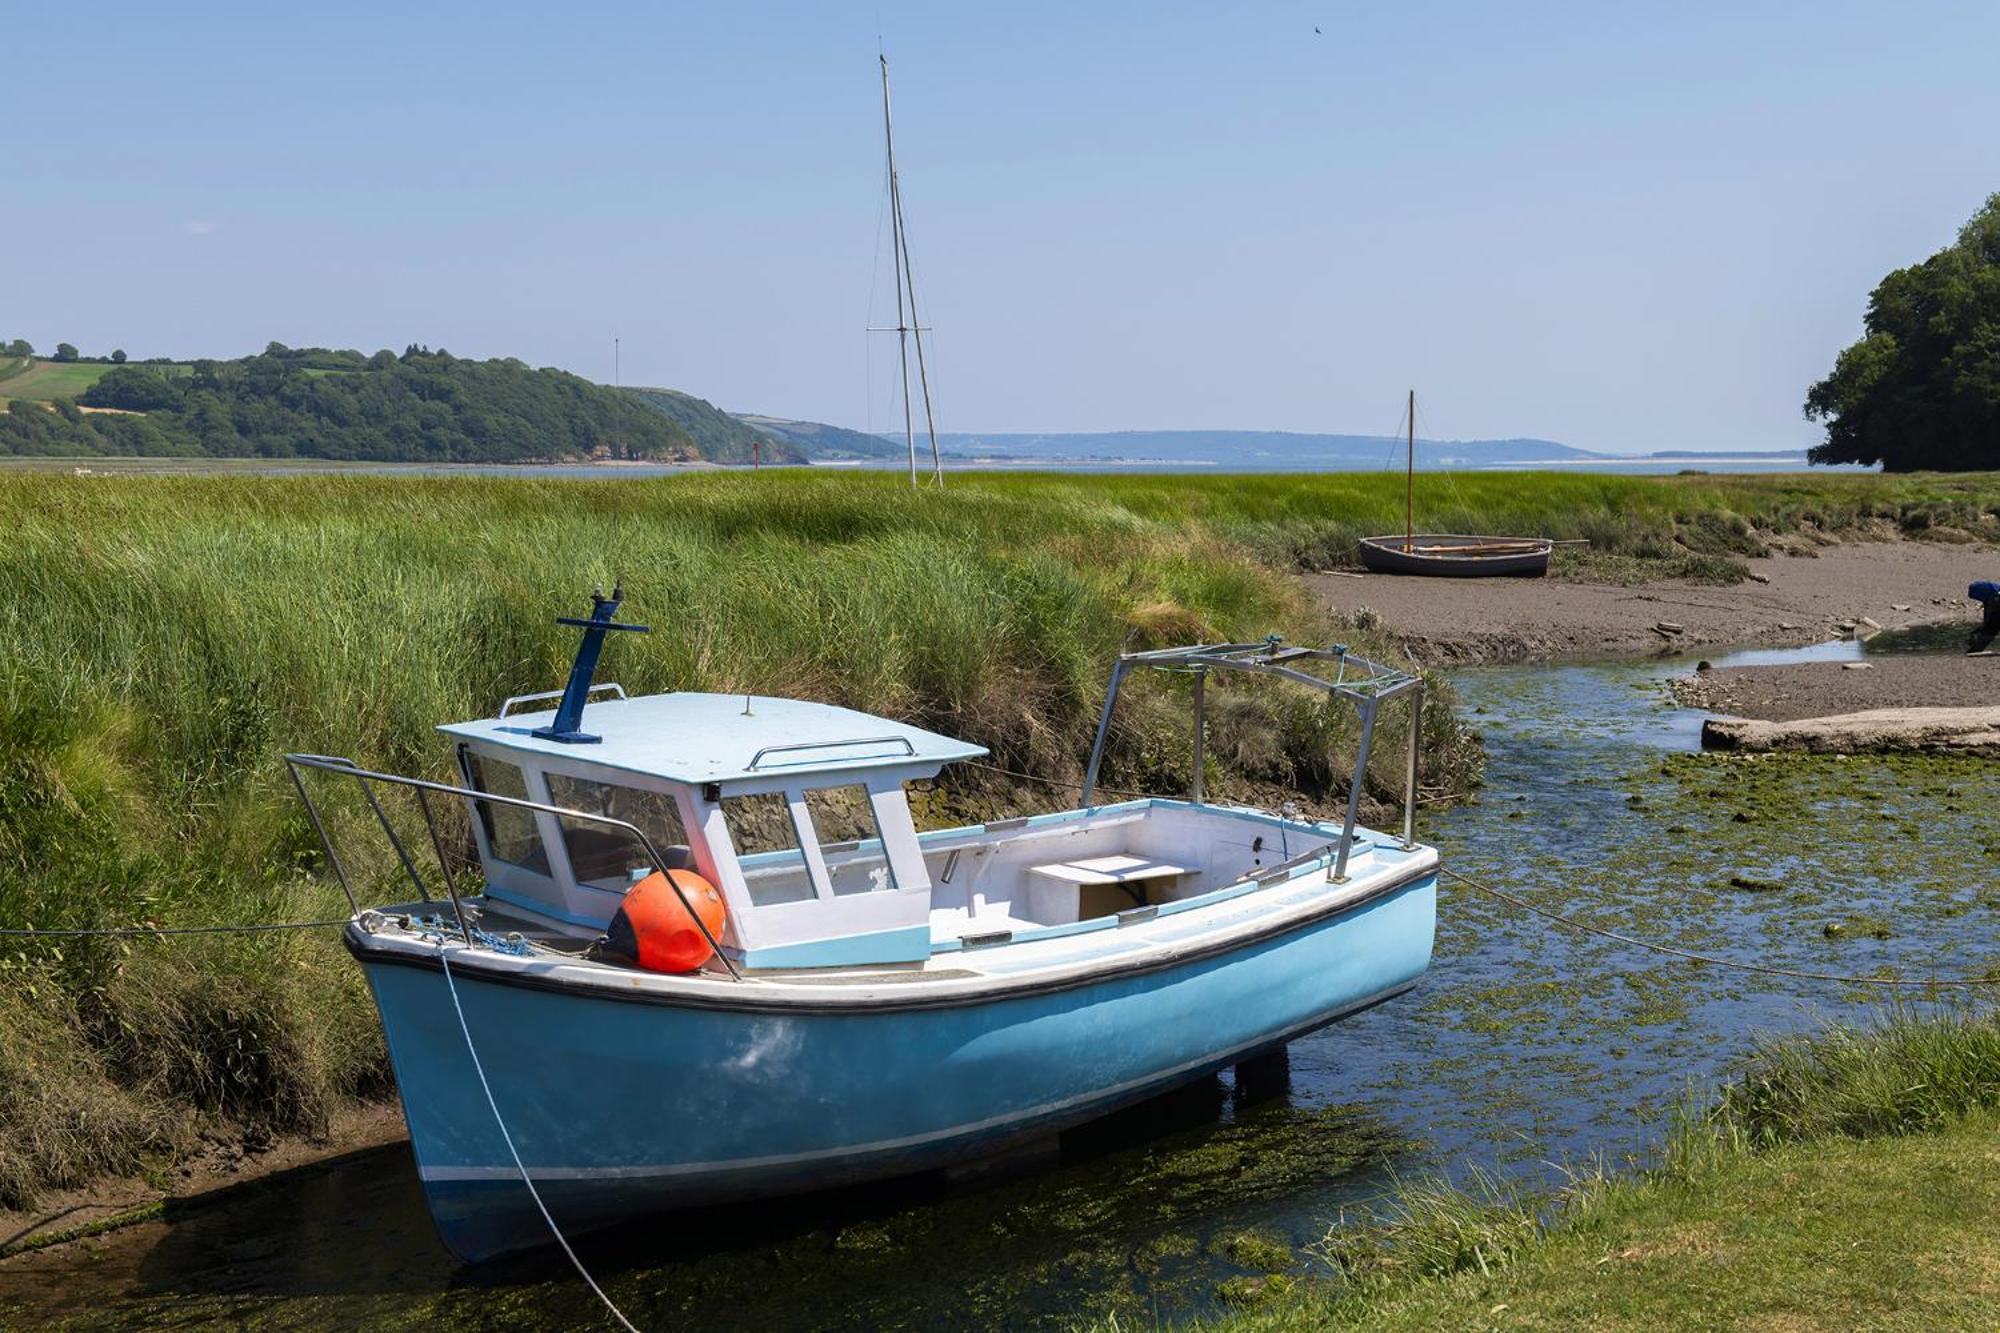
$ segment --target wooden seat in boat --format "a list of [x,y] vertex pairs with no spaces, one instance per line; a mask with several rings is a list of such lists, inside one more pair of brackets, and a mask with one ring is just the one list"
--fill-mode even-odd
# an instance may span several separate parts
[[1117,853],[1026,867],[1029,875],[1048,886],[1037,895],[1039,908],[1059,921],[1075,921],[1110,915],[1131,906],[1147,906],[1151,901],[1147,886],[1201,873],[1198,868],[1165,862],[1130,853]]

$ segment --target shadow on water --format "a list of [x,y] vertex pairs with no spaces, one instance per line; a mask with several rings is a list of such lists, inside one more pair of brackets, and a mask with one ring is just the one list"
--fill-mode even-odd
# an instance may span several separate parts
[[[1094,1309],[1178,1313],[1208,1308],[1216,1276],[1245,1272],[1231,1261],[1232,1242],[1309,1194],[1355,1200],[1380,1193],[1387,1163],[1411,1146],[1369,1109],[1295,1098],[1288,1059],[1280,1052],[1175,1090],[1081,1128],[968,1167],[797,1197],[662,1216],[618,1233],[578,1238],[578,1252],[623,1307],[646,1327],[702,1322],[765,1328],[866,1328],[1053,1323]],[[433,1235],[407,1145],[395,1145],[238,1186],[177,1211],[125,1275],[112,1257],[90,1274],[88,1304],[50,1303],[43,1312],[95,1325],[142,1327],[209,1319],[268,1326],[377,1327],[450,1318],[495,1327],[541,1327],[589,1314],[589,1297],[555,1250],[474,1267],[459,1267]],[[1272,1233],[1287,1244],[1317,1235],[1290,1236],[1281,1225]]]

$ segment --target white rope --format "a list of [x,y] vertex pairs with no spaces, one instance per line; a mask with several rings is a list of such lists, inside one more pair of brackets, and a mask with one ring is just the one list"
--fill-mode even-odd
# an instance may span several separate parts
[[638,1333],[637,1329],[598,1284],[576,1254],[550,1214],[523,1163],[501,1115],[473,1043],[451,971],[446,951],[440,946],[439,956],[460,1027],[488,1105],[518,1172],[550,1231],[583,1280],[604,1305],[616,1322],[630,1333]]

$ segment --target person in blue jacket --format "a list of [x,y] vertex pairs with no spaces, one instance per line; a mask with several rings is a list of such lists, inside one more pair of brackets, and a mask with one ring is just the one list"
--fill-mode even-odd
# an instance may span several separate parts
[[1981,625],[1972,635],[1967,651],[1975,653],[1986,650],[2000,634],[2000,584],[1993,581],[1977,581],[1969,586],[1967,597],[1982,604],[1984,613]]

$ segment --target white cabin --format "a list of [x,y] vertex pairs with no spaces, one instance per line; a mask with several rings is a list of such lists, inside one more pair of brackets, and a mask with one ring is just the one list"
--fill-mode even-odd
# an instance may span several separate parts
[[[986,755],[982,747],[839,706],[760,696],[677,693],[591,703],[589,720],[602,739],[578,745],[533,734],[549,725],[553,711],[509,715],[440,727],[457,741],[466,786],[486,793],[614,817],[641,828],[670,867],[691,868],[717,886],[727,904],[726,946],[748,967],[815,967],[920,961],[931,955],[931,884],[902,784],[935,776],[945,763]],[[595,931],[605,928],[634,879],[652,870],[643,847],[622,830],[490,802],[470,802],[488,896],[516,913]]]

